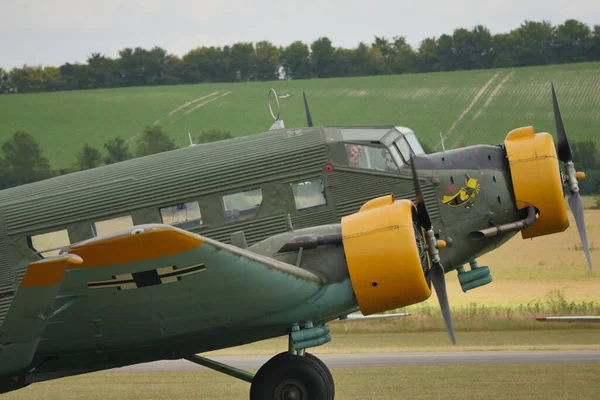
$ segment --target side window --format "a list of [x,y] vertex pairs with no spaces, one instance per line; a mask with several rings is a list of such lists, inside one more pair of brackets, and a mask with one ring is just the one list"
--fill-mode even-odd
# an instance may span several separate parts
[[327,203],[324,195],[324,187],[321,179],[316,179],[314,180],[296,183],[291,184],[295,201],[296,209],[301,210],[324,205]]
[[355,144],[345,144],[345,147],[349,166],[363,169],[390,172],[399,170],[387,148]]
[[124,216],[102,221],[95,222],[92,226],[94,236],[99,236],[130,227],[133,227],[133,221],[131,216],[127,215],[128,216]]
[[224,216],[227,221],[233,221],[247,219],[256,216],[263,197],[261,189],[256,189],[254,190],[227,195],[222,197],[224,209]]
[[184,229],[188,229],[193,227],[202,225],[202,218],[198,201],[193,202],[179,203],[171,206],[165,207],[159,209],[162,222],[165,224],[175,225]]
[[69,241],[68,231],[65,229],[63,230],[56,231],[38,235],[30,236],[31,247],[35,252],[40,254],[44,258],[51,256],[58,255],[61,248],[70,245],[70,239]]

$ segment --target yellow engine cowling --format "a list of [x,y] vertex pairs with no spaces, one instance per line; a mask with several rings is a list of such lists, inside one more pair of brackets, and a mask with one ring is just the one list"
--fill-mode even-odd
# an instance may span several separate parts
[[539,212],[539,217],[532,225],[521,232],[524,239],[565,231],[569,225],[562,187],[562,182],[554,143],[551,135],[547,133],[541,133],[535,134],[533,128],[529,126],[516,129],[510,132],[505,139],[505,147],[510,166],[510,170],[516,203],[518,209],[534,206]]
[[341,224],[343,244],[352,285],[361,311],[365,315],[381,312],[424,301],[430,297],[431,291],[424,275],[413,225],[413,203],[408,200],[394,201],[394,196],[390,195],[374,199],[362,206],[359,212],[342,218]]

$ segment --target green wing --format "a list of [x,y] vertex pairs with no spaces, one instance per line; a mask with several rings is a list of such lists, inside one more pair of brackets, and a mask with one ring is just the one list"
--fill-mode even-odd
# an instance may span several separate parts
[[[30,265],[2,326],[0,362],[0,379],[25,373],[33,365],[36,373],[58,368],[78,369],[74,359],[63,365],[59,354],[76,353],[84,355],[85,362],[93,365],[95,356],[111,349],[119,349],[117,363],[127,359],[126,352],[138,346],[150,346],[154,357],[171,352],[176,343],[170,339],[192,335],[196,338],[191,345],[205,345],[196,339],[210,330],[212,335],[239,322],[278,324],[281,313],[289,313],[320,293],[323,286],[321,277],[300,268],[167,225],[145,225],[75,244],[66,249],[64,255],[39,261]],[[218,336],[206,346],[227,346]],[[147,358],[148,351],[138,352]],[[103,362],[107,366],[110,362],[105,358]]]

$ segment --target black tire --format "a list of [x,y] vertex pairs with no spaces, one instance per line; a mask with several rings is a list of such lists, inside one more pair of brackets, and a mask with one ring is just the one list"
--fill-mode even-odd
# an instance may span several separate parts
[[333,399],[335,395],[335,386],[332,374],[327,366],[322,360],[310,353],[305,353],[305,357],[306,357],[317,363],[323,370],[327,377],[330,383],[331,391],[331,398]]
[[250,400],[285,400],[289,399],[308,400],[334,400],[333,384],[330,373],[318,362],[314,360],[314,356],[310,357],[291,355],[286,352],[277,355],[271,359],[259,369],[252,382],[250,392]]
[[[306,357],[318,364],[318,365],[323,371],[323,372],[327,377],[332,389],[331,398],[335,397],[334,396],[335,390],[334,380],[332,374],[327,366],[322,360],[315,356],[311,353],[305,353],[304,357]],[[280,357],[287,357],[289,354],[289,352],[282,352],[273,357],[270,361]]]

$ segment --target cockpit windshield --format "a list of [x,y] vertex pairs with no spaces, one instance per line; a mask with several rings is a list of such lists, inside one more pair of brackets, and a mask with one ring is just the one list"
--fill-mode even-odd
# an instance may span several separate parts
[[364,169],[388,172],[394,172],[407,165],[413,154],[424,154],[424,151],[413,131],[405,127],[397,126],[386,131],[380,128],[341,129],[342,136],[344,140],[348,166]]
[[408,142],[414,153],[415,154],[423,154],[425,153],[422,147],[414,134],[405,134],[404,136],[405,138]]
[[384,147],[361,144],[351,144],[347,143],[345,146],[348,162],[348,166],[364,169],[389,172],[397,171],[398,167],[395,163],[387,148]]
[[425,153],[417,138],[409,128],[397,127],[394,133],[393,138],[389,138],[386,143],[390,150],[392,155],[398,164],[402,166],[407,165],[410,159],[413,155],[417,155]]

